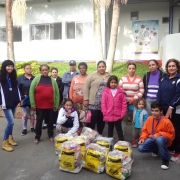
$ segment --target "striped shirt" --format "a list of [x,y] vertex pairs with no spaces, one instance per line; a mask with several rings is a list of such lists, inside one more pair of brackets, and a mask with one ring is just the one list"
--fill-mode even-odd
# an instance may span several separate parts
[[132,103],[139,98],[141,98],[143,96],[144,90],[144,85],[142,80],[139,76],[135,75],[132,81],[130,80],[129,75],[124,75],[126,76],[123,76],[120,80],[119,84],[121,88],[125,91],[126,95],[126,99],[127,101],[131,100]]
[[150,73],[149,81],[148,83],[147,98],[155,100],[157,99],[157,95],[159,87],[159,80],[160,72],[158,69],[158,71],[154,73]]

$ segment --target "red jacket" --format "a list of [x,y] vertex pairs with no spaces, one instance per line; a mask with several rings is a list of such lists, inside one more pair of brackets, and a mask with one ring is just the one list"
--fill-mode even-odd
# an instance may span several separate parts
[[102,96],[101,109],[102,112],[104,117],[104,121],[112,122],[120,120],[122,120],[126,114],[127,108],[126,96],[124,91],[120,88],[118,88],[116,93],[114,97],[113,96],[111,92],[110,88],[106,87],[103,92]]

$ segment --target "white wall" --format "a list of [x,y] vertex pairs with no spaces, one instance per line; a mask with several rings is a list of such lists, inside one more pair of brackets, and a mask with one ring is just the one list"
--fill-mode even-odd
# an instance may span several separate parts
[[[73,59],[78,60],[89,60],[93,61],[96,60],[94,40],[93,38],[87,40],[83,39],[66,39],[64,35],[62,40],[34,41],[30,41],[30,36],[29,25],[32,24],[45,23],[62,22],[63,27],[65,27],[65,21],[89,21],[93,22],[93,18],[92,5],[89,0],[54,0],[49,3],[43,0],[36,0],[38,1],[29,2],[25,25],[22,28],[22,42],[14,42],[15,50],[15,56],[16,60],[20,61],[29,60],[49,61],[58,60],[69,60]],[[139,11],[139,20],[159,20],[159,43],[168,33],[168,24],[162,24],[162,17],[169,17],[169,10],[168,3],[160,3],[148,3],[121,5],[120,25],[119,28],[118,40],[115,57],[115,60],[148,60],[152,58],[160,59],[159,55],[135,55],[131,53],[133,44],[132,33],[132,21],[130,21],[130,12],[135,11]],[[174,32],[177,32],[177,28],[178,24],[177,22],[180,18],[180,13],[179,8],[175,8],[174,13]],[[0,42],[0,47],[1,51],[0,56],[0,61],[7,58],[6,55],[6,43]],[[5,26],[5,15],[4,9],[0,8],[0,26]],[[106,44],[110,44],[107,41]],[[107,38],[109,36],[106,34]],[[108,25],[111,23],[107,23]]]
[[179,44],[180,40],[180,33],[175,33],[177,34],[166,35],[162,40],[160,44],[160,56],[162,60],[162,65],[164,69],[166,63],[169,59],[174,58],[178,60],[180,60],[180,48]]

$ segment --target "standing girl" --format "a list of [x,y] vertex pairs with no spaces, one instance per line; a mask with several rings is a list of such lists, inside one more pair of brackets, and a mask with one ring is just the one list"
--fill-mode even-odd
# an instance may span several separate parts
[[118,88],[118,78],[115,76],[110,76],[107,83],[107,87],[104,90],[102,95],[101,110],[103,114],[103,120],[107,122],[108,122],[108,137],[113,137],[113,131],[115,125],[117,132],[119,140],[122,140],[123,142],[123,133],[121,124],[122,120],[126,114],[127,106],[125,92],[120,88]]
[[148,114],[146,110],[145,111],[146,106],[146,102],[145,99],[141,98],[139,99],[138,99],[134,105],[133,107],[133,105],[129,105],[129,107],[128,107],[130,111],[133,111],[133,124],[134,126],[132,132],[133,137],[132,140],[133,146],[135,149],[138,145],[138,141],[141,134],[141,130],[148,116]]
[[34,112],[30,107],[29,95],[29,91],[30,85],[34,77],[31,73],[32,73],[32,69],[30,64],[25,64],[24,67],[24,74],[19,77],[18,76],[17,82],[18,80],[18,86],[20,91],[21,97],[24,100],[21,102],[22,116],[22,120],[23,130],[21,134],[23,136],[27,134],[27,127],[28,117],[30,117],[30,121],[31,131],[34,132],[34,123],[35,119],[34,116]]
[[17,86],[17,76],[16,71],[14,68],[14,63],[10,60],[5,60],[2,64],[0,75],[0,105],[4,113],[7,120],[7,126],[4,133],[4,137],[3,141],[2,148],[3,149],[7,151],[13,151],[13,148],[9,145],[16,146],[17,146],[17,144],[13,139],[12,133],[14,124],[14,116],[16,109],[17,104],[21,101],[21,98],[18,87]]
[[58,116],[56,130],[57,134],[64,133],[69,133],[73,134],[76,133],[79,127],[79,123],[77,111],[73,108],[73,101],[70,99],[68,98],[64,100],[64,105],[60,110]]

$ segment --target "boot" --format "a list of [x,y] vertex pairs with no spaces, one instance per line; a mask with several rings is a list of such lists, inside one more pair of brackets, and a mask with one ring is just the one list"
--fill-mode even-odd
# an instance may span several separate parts
[[3,140],[2,149],[3,149],[9,152],[13,151],[13,148],[9,145],[8,140]]
[[13,140],[13,136],[11,135],[9,135],[8,141],[10,145],[15,146],[19,145]]

